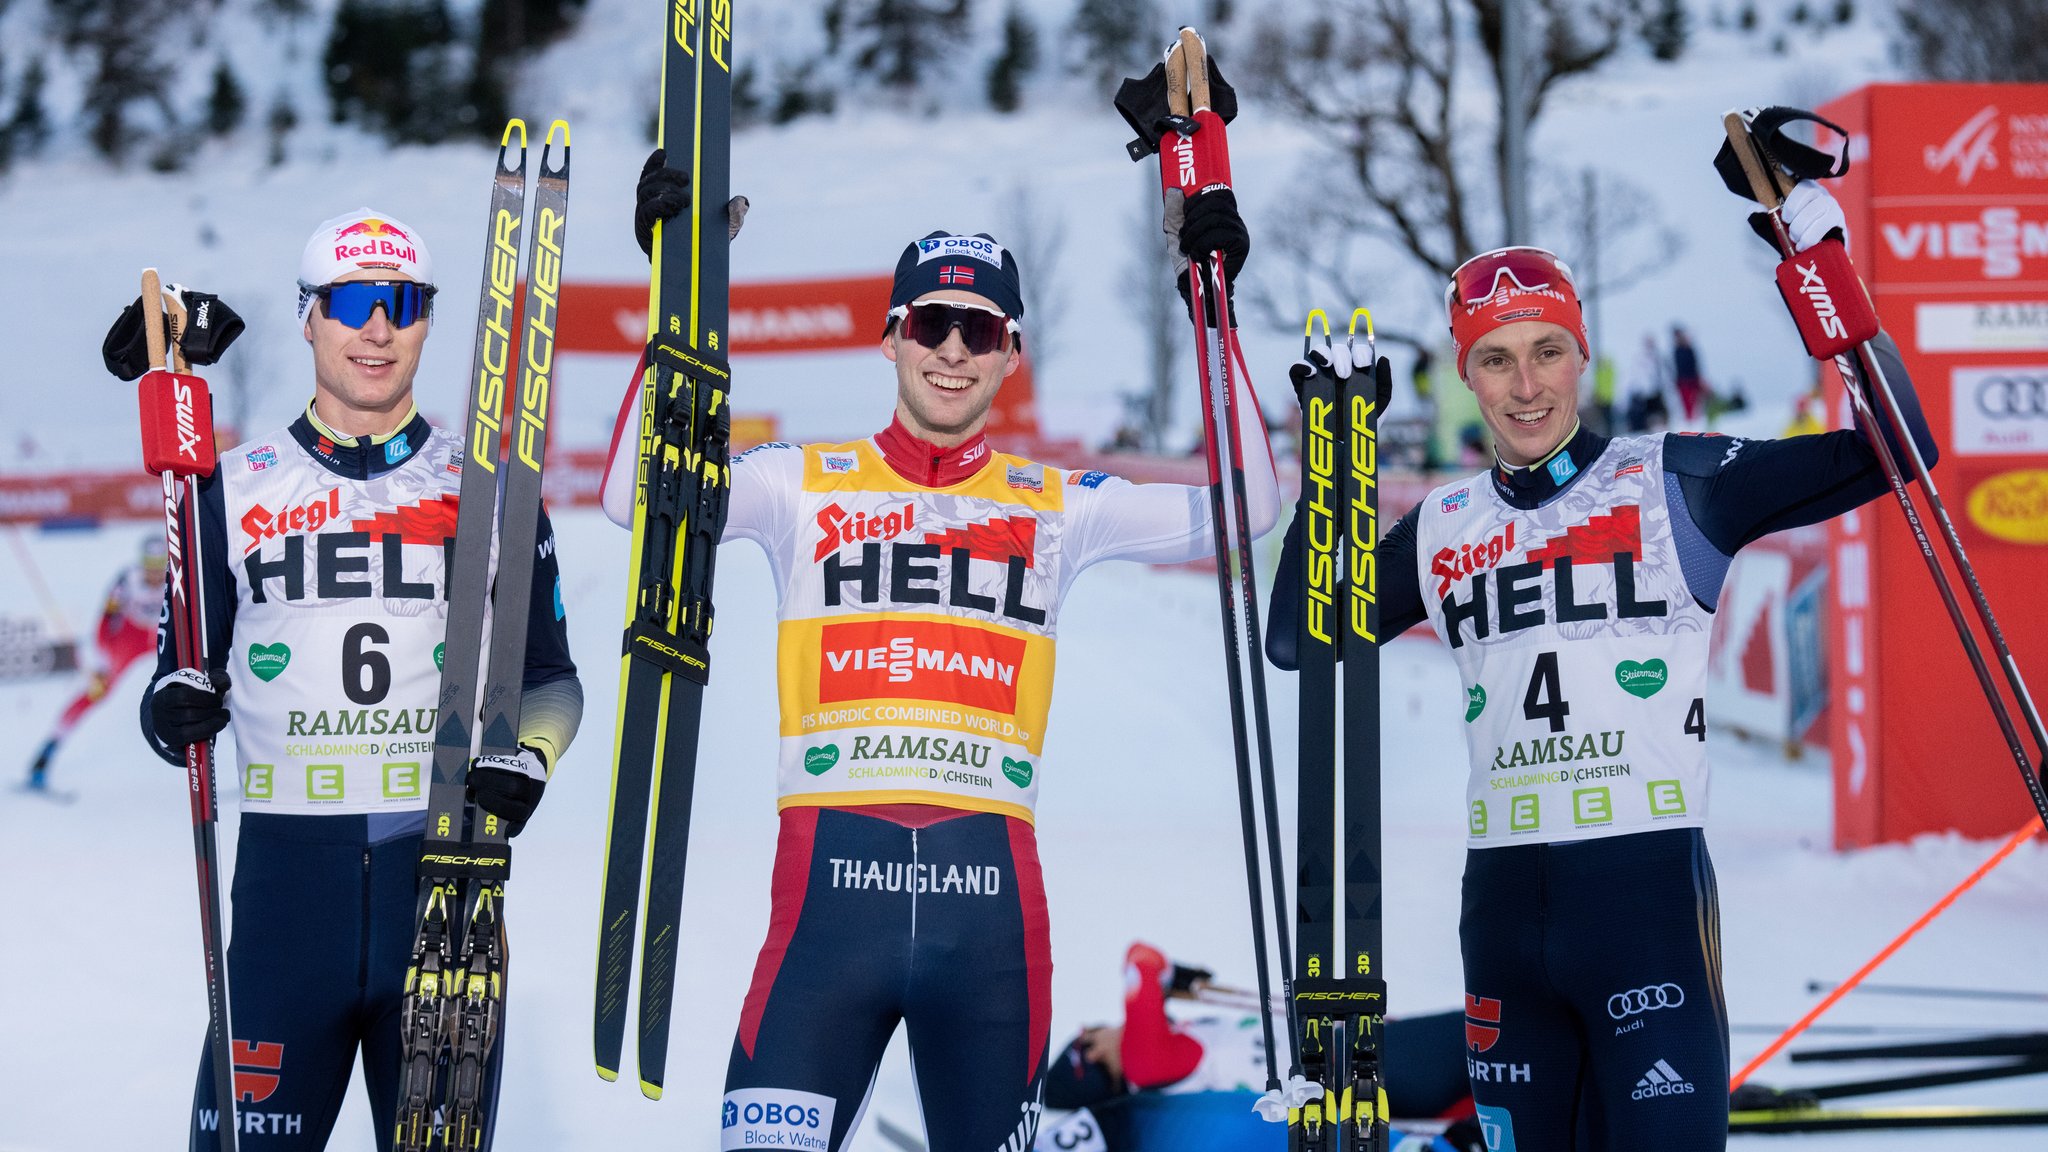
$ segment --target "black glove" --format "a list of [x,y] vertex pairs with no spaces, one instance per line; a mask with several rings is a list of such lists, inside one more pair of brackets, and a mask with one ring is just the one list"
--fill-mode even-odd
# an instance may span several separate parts
[[[1210,253],[1220,251],[1224,254],[1225,293],[1228,298],[1235,279],[1245,262],[1250,248],[1249,233],[1240,215],[1233,191],[1228,188],[1211,188],[1186,199],[1176,237],[1178,250],[1183,257],[1207,266]],[[1188,268],[1183,266],[1178,279],[1178,288],[1191,317],[1193,313]],[[1208,301],[1206,323],[1212,327],[1216,326],[1214,303]]]
[[1191,995],[1197,983],[1205,984],[1213,981],[1213,973],[1207,969],[1173,962],[1169,970],[1168,994]]
[[231,719],[223,699],[230,687],[230,678],[223,668],[204,673],[196,669],[180,668],[167,673],[152,685],[150,700],[151,721],[157,737],[167,747],[177,752],[192,744],[212,740]]
[[[686,172],[665,167],[666,150],[658,147],[649,154],[637,186],[634,224],[636,239],[644,253],[651,258],[655,223],[668,221],[688,210],[691,204],[690,177]],[[727,201],[728,240],[736,238],[751,204],[745,196],[736,195]]]
[[[218,296],[170,285],[167,290],[181,299],[187,314],[185,327],[178,339],[178,345],[188,363],[197,366],[215,364],[245,328],[244,321]],[[143,302],[139,296],[119,315],[103,342],[103,361],[110,372],[126,382],[164,365],[150,362],[143,320]],[[170,315],[162,312],[166,346],[170,341]]]
[[691,203],[690,175],[686,172],[665,167],[666,149],[656,148],[648,155],[638,182],[633,223],[636,239],[643,252],[651,258],[654,226],[659,222],[665,222],[688,210]]
[[473,759],[469,774],[469,797],[484,811],[506,822],[508,836],[517,836],[540,803],[547,781],[548,769],[544,756],[536,748],[522,744],[514,756],[481,756]]

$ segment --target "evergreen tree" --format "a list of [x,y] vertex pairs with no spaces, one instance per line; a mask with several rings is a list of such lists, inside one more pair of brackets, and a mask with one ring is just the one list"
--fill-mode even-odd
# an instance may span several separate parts
[[175,23],[180,12],[167,0],[62,0],[49,8],[59,42],[66,50],[86,55],[90,69],[82,102],[90,141],[102,155],[119,162],[137,138],[128,116],[131,106],[141,101],[154,106],[167,124],[175,121],[167,94],[172,77],[169,68],[156,57],[156,47],[166,39],[166,27]]
[[1013,1],[1004,18],[1002,50],[990,66],[987,77],[987,93],[991,106],[1003,113],[1015,112],[1022,104],[1022,80],[1037,67],[1039,52],[1037,28]]
[[1080,0],[1069,30],[1080,41],[1083,66],[1102,90],[1112,90],[1121,78],[1144,70],[1155,51],[1164,45],[1153,0]]
[[888,87],[905,93],[917,90],[925,81],[934,62],[948,60],[964,45],[969,24],[970,0],[869,0],[851,12],[850,39],[855,43],[853,67]]
[[217,65],[207,103],[206,126],[209,133],[216,136],[225,136],[239,127],[246,113],[247,100],[243,88],[224,57]]
[[333,120],[356,123],[401,142],[436,142],[477,121],[476,90],[455,72],[455,29],[444,0],[342,0],[334,18],[323,61]]
[[272,168],[281,165],[286,158],[285,141],[298,122],[298,114],[285,93],[281,89],[275,97],[266,116],[266,129],[269,139],[267,162]]
[[47,74],[43,59],[39,56],[31,60],[18,85],[12,112],[0,129],[0,135],[11,158],[25,157],[39,150],[49,137],[50,129],[48,114],[43,101],[43,91],[47,81]]
[[1654,10],[1645,17],[1642,31],[1642,35],[1654,58],[1667,62],[1676,61],[1683,53],[1687,45],[1689,34],[1689,17],[1684,0],[1658,0]]

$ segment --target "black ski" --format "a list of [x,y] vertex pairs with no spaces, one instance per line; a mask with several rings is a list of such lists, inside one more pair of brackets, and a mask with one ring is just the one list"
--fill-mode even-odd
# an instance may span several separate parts
[[[1390,367],[1375,355],[1369,315],[1359,309],[1342,351],[1329,344],[1327,318],[1322,359],[1328,368],[1300,365],[1293,376],[1303,411],[1303,487],[1296,515],[1303,532],[1303,560],[1295,626],[1300,685],[1299,806],[1297,816],[1297,915],[1303,947],[1292,989],[1304,1077],[1323,1088],[1322,1098],[1289,1111],[1290,1147],[1298,1152],[1383,1152],[1390,1140],[1380,1055],[1386,989],[1381,967],[1382,933],[1377,569],[1377,421],[1390,393]],[[1343,896],[1343,962],[1333,940],[1337,892]],[[1365,357],[1355,356],[1356,323],[1367,318]],[[1343,828],[1337,829],[1338,780],[1342,779]],[[1305,359],[1311,350],[1316,312],[1305,332]],[[1341,758],[1333,721],[1342,712]]]
[[[1307,370],[1315,320],[1321,317],[1327,344],[1328,318],[1318,309],[1305,325],[1303,362],[1296,365],[1293,377],[1302,412],[1302,487],[1295,518],[1303,527],[1303,609],[1296,618],[1299,720],[1296,899],[1298,970],[1294,974],[1302,1074],[1311,1083],[1328,1084],[1335,1052],[1334,1021],[1320,999],[1306,999],[1303,989],[1329,976],[1336,962],[1334,908],[1336,885],[1337,661],[1346,603],[1339,599],[1341,489],[1338,472],[1348,450],[1336,382],[1330,374]],[[1335,1123],[1326,1123],[1323,1108],[1313,1105],[1295,1111],[1290,1119],[1292,1147],[1313,1152],[1333,1147]]]
[[[401,1151],[484,1147],[491,1124],[485,1109],[490,1063],[502,1025],[507,957],[503,905],[511,848],[502,823],[467,800],[467,777],[471,755],[516,755],[530,591],[536,551],[569,177],[569,134],[566,122],[554,121],[546,138],[527,249],[523,339],[512,330],[525,192],[525,124],[508,122],[494,179],[455,539],[448,556],[448,618],[443,647],[433,778],[420,863],[420,918],[401,1018],[403,1068],[395,1145]],[[493,606],[492,641],[486,661],[482,639],[486,596]]]
[[1345,1150],[1386,1150],[1391,1137],[1380,1050],[1386,1003],[1386,983],[1381,969],[1383,936],[1382,881],[1380,662],[1377,565],[1378,519],[1377,425],[1391,395],[1391,366],[1377,356],[1370,316],[1361,310],[1351,317],[1354,336],[1359,316],[1365,316],[1367,354],[1342,387],[1340,397],[1346,428],[1347,464],[1344,471],[1345,578],[1343,710],[1344,792],[1343,900],[1347,970],[1342,974],[1347,993],[1344,1037],[1347,1047],[1346,1067],[1332,1085],[1340,1088],[1351,1118]]
[[630,596],[623,647],[615,764],[601,917],[593,1028],[599,1076],[616,1080],[622,1056],[644,853],[648,884],[642,953],[638,1052],[641,1090],[658,1099],[663,1086],[703,687],[708,680],[714,563],[730,486],[727,321],[729,313],[729,242],[724,205],[729,194],[731,5],[720,1],[703,10],[686,4],[664,13],[665,50],[659,135],[669,166],[691,173],[692,204],[688,228],[656,224],[650,296],[648,364],[644,379]]

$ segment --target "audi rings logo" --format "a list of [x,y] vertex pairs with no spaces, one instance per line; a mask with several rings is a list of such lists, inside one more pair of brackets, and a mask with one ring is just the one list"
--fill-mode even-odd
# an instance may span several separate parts
[[1638,1014],[1665,1008],[1674,1008],[1683,1005],[1685,998],[1681,987],[1671,982],[1631,990],[1611,996],[1607,1002],[1607,1010],[1611,1018],[1619,1021]]
[[1979,411],[1992,420],[2037,420],[2048,416],[2048,375],[1990,374],[1980,382],[1976,391],[1976,403]]

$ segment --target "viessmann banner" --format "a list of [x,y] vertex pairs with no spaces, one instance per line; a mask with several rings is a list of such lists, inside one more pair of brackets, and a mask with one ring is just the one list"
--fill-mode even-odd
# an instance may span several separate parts
[[[2036,687],[2048,681],[2048,612],[2042,608],[2039,573],[2048,559],[2048,85],[1870,85],[1819,110],[1851,132],[1852,170],[1835,188],[1849,215],[1853,257],[1870,286],[1887,331],[1896,339],[1941,451],[1934,478],[2025,675]],[[1837,846],[1867,845],[1951,828],[1979,837],[2005,836],[2025,821],[2031,809],[1903,516],[1890,497],[1831,523],[1828,634]],[[1836,425],[1848,426],[1846,404],[1836,402]]]

